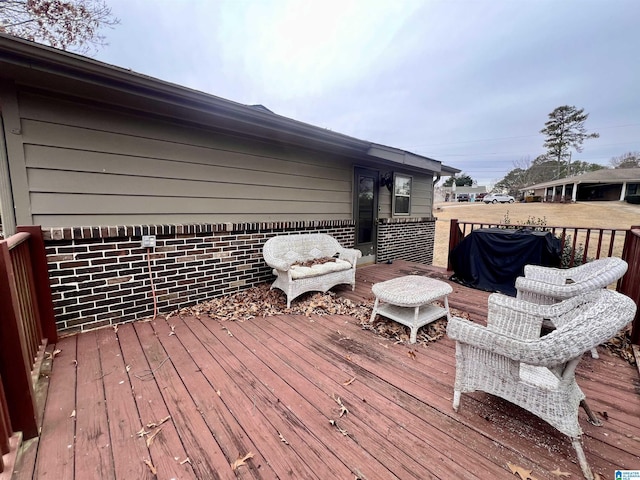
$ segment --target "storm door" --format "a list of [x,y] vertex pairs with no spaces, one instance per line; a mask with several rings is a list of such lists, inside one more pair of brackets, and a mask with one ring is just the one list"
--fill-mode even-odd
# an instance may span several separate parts
[[370,170],[356,167],[354,175],[355,184],[354,187],[354,216],[356,227],[356,234],[355,247],[361,251],[363,256],[362,263],[368,263],[375,262],[376,244],[376,228],[378,216],[378,204],[379,172],[375,170]]

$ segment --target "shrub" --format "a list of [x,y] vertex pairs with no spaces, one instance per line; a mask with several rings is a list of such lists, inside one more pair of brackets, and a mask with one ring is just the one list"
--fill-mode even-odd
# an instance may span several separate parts
[[[560,268],[569,268],[570,266],[579,266],[594,259],[587,257],[585,262],[583,262],[584,246],[582,243],[578,243],[574,251],[571,235],[565,235],[564,243],[562,247]],[[525,222],[520,222],[516,225],[511,225],[511,221],[508,210],[503,219],[503,224],[508,225],[504,228],[513,229],[526,227],[530,227],[534,230],[541,231],[546,231],[547,220],[546,217],[535,217],[529,216]],[[573,265],[571,263],[572,251],[573,253]],[[560,240],[562,240],[562,236],[555,236]]]

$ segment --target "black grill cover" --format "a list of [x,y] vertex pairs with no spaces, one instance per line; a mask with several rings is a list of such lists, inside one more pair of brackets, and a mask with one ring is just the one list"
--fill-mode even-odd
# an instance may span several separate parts
[[449,255],[454,274],[450,279],[466,286],[492,292],[500,292],[512,296],[516,296],[515,283],[516,278],[523,275],[525,265],[532,264],[559,268],[561,257],[561,241],[550,232],[533,231],[529,229],[511,229],[485,228],[475,230],[465,237],[457,247]]

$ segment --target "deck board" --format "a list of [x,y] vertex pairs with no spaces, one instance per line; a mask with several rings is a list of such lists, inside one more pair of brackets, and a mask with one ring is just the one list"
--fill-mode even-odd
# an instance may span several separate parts
[[[278,476],[286,475],[292,478],[319,478],[316,473],[318,465],[326,461],[326,470],[330,477],[340,478],[349,472],[333,455],[327,455],[323,445],[311,431],[323,433],[319,420],[310,415],[306,423],[300,419],[299,409],[310,408],[296,396],[296,392],[286,388],[278,372],[269,371],[259,359],[249,350],[238,348],[237,340],[218,325],[213,324],[211,328],[204,328],[202,323],[195,321],[189,323],[189,327],[208,343],[219,358],[218,362],[228,375],[235,380],[237,393],[222,391],[221,396],[228,405],[237,403],[233,408],[238,418],[247,418],[253,427],[248,433],[260,449],[268,446],[276,440],[275,444],[278,448],[263,453],[267,461],[272,464]],[[305,449],[291,449],[290,445],[306,445]],[[281,434],[289,444],[278,440]],[[241,360],[235,355],[239,350],[242,356]],[[294,451],[296,455],[287,454],[290,450]],[[274,455],[275,464],[269,456]],[[319,450],[324,453],[324,457],[319,454]],[[294,403],[298,408],[292,410]],[[328,425],[323,429],[329,431]]]
[[77,347],[79,356],[82,360],[77,362],[76,415],[76,436],[75,475],[88,478],[115,479],[115,474],[112,453],[110,446],[109,426],[105,399],[104,386],[102,382],[96,381],[102,374],[99,355],[87,355],[82,352],[94,352],[98,350],[97,331],[77,336]]
[[[97,331],[97,341],[101,367],[101,374],[95,378],[102,381],[104,386],[104,396],[109,423],[110,448],[114,459],[115,478],[124,478],[128,475],[142,480],[154,478],[149,468],[144,462],[150,455],[144,439],[136,434],[142,427],[125,364],[122,356],[117,334],[113,328],[105,328]],[[83,362],[85,356],[94,354],[85,351],[83,355],[78,355],[78,363]],[[79,479],[82,472],[78,472]]]
[[37,452],[34,478],[42,479],[63,480],[74,479],[74,453],[75,419],[72,415],[76,409],[76,370],[75,361],[77,357],[77,336],[62,339],[55,345],[60,352],[53,360],[49,388],[43,420],[42,428]]
[[[463,395],[459,413],[452,410],[455,344],[447,336],[427,345],[399,343],[363,329],[354,318],[339,315],[315,316],[282,315],[249,320],[218,322],[205,316],[158,318],[63,338],[56,345],[62,352],[53,359],[40,440],[30,443],[16,478],[84,480],[88,478],[229,479],[403,479],[478,478],[513,479],[506,462],[524,467],[538,480],[557,480],[554,469],[582,479],[569,439],[530,413],[503,400],[481,392]],[[586,355],[576,374],[593,410],[603,418],[603,427],[591,426],[580,412],[587,461],[602,478],[613,478],[613,469],[637,469],[640,464],[640,406],[638,370],[601,347],[598,361]],[[371,284],[402,275],[418,274],[447,280],[442,269],[405,262],[359,268],[355,292],[346,286],[334,288],[335,294],[357,301],[372,300]],[[449,306],[468,313],[473,321],[485,322],[487,293],[454,284]],[[231,463],[250,452],[254,456],[233,471]],[[159,429],[145,426],[171,416]],[[338,398],[349,411],[342,416]],[[144,425],[148,435],[136,435]],[[157,470],[154,476],[145,459]],[[149,446],[146,440],[157,431]]]
[[[151,369],[144,354],[132,323],[119,326],[118,336],[125,364],[129,366],[129,378],[142,425],[145,425],[145,430],[149,432],[148,438],[156,432],[156,428],[147,427],[147,425],[156,424],[170,415],[169,411],[156,382],[150,373]],[[181,463],[187,456],[180,437],[173,422],[169,421],[164,423],[160,426],[161,430],[154,436],[149,448],[151,462],[157,470],[159,478],[165,478],[196,479],[195,472],[189,462]]]
[[[172,359],[162,344],[159,336],[150,323],[137,323],[135,328],[155,379],[162,394],[173,422],[177,429],[190,462],[195,472],[197,478],[228,479],[233,476],[227,467],[228,463],[215,439],[208,428],[197,405],[193,401],[183,381],[179,371],[179,358]],[[165,320],[161,321],[165,323],[168,336],[169,327]],[[193,369],[190,373],[198,373]]]

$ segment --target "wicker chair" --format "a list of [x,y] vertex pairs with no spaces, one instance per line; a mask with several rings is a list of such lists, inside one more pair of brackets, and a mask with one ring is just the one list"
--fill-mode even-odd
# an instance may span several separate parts
[[[530,265],[526,265],[524,269],[524,277],[517,277],[515,285],[517,292],[517,298],[539,304],[552,304],[587,292],[604,288],[618,280],[626,273],[628,266],[624,260],[616,257],[606,257],[576,267],[565,269],[559,269]],[[599,358],[595,346],[591,352],[593,358]],[[557,327],[546,322],[545,327]]]
[[[580,439],[582,431],[578,422],[579,407],[585,397],[575,380],[575,370],[584,352],[611,338],[635,317],[636,306],[632,300],[618,292],[602,289],[549,306],[538,305],[498,294],[491,294],[486,327],[455,316],[448,322],[447,334],[456,341],[456,371],[453,406],[458,411],[462,393],[480,390],[503,398],[533,413],[570,437],[585,478],[592,480],[593,476],[587,463]],[[540,329],[545,318],[550,318],[558,328],[540,338]]]
[[[350,284],[355,290],[355,276],[357,261],[362,255],[359,250],[342,247],[337,240],[328,234],[313,233],[311,234],[283,235],[270,238],[263,247],[263,256],[266,263],[271,267],[276,278],[271,287],[281,289],[287,295],[287,308],[289,308],[292,300],[303,293],[311,291],[321,291],[325,292],[337,284]],[[314,265],[310,267],[301,266],[300,263],[324,258],[335,257],[335,261]]]

